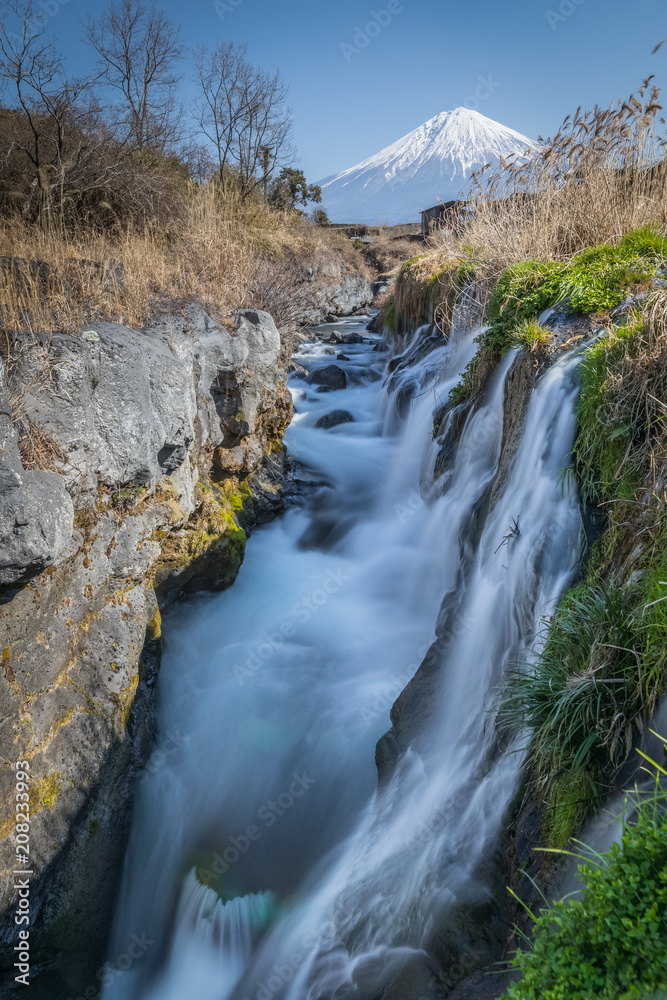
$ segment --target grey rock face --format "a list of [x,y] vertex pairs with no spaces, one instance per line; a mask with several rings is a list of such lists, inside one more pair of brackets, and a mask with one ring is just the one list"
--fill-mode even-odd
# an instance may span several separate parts
[[320,269],[314,268],[309,277],[311,285],[308,296],[309,304],[298,317],[298,322],[304,326],[310,326],[325,322],[330,322],[340,316],[350,315],[361,311],[370,306],[373,296],[370,279],[364,275],[346,269],[342,266],[338,267],[331,265]]
[[[51,356],[56,365],[54,371],[56,392],[38,394],[29,400],[30,420],[56,442],[67,457],[67,464],[63,471],[78,489],[93,489],[99,483],[114,486],[127,483],[147,484],[155,481],[183,461],[193,441],[196,404],[191,365],[184,364],[170,349],[165,337],[152,337],[116,324],[96,324],[97,341],[58,336],[51,337]],[[28,359],[21,374],[29,385],[30,373]]]
[[[277,367],[280,351],[280,336],[270,315],[255,310],[233,314],[234,330],[230,331],[211,320],[196,303],[189,303],[183,318],[170,313],[157,318],[145,332],[109,323],[95,324],[96,341],[57,336],[51,339],[50,353],[54,363],[55,393],[35,395],[29,402],[31,421],[51,438],[68,458],[63,470],[72,492],[95,491],[100,484],[114,489],[127,483],[151,485],[183,466],[193,447],[232,446],[255,432],[264,409],[265,396],[275,393],[282,376]],[[31,381],[30,355],[20,374],[27,386]]]
[[[33,965],[45,968],[45,995],[32,983],[34,995],[81,996],[95,979],[113,911],[131,813],[133,790],[154,739],[153,691],[159,666],[160,626],[155,587],[171,599],[187,585],[221,587],[232,583],[243,557],[245,534],[233,517],[241,505],[248,522],[266,520],[281,506],[282,434],[291,416],[291,402],[280,366],[281,340],[269,314],[245,309],[233,315],[229,328],[213,320],[196,301],[167,306],[141,331],[110,323],[95,323],[85,336],[24,337],[12,370],[12,387],[28,390],[27,414],[31,426],[53,441],[61,473],[24,470],[0,372],[0,584],[20,584],[5,596],[0,622],[2,661],[0,680],[0,977],[12,974],[14,931],[10,872],[14,864],[12,760],[31,761],[32,924],[36,941]],[[49,392],[41,392],[34,376],[47,355],[52,366]],[[226,490],[240,502],[232,509]]]
[[19,453],[17,432],[12,423],[5,385],[4,366],[0,365],[0,584],[11,584],[30,573],[39,572],[62,557],[68,547],[72,535],[74,508],[61,477],[47,471],[24,471]]

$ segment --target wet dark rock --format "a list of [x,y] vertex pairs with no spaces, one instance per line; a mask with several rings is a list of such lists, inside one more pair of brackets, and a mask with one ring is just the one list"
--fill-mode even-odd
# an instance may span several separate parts
[[350,357],[349,357],[342,353],[337,354],[337,360],[342,361],[351,361]]
[[348,410],[338,409],[331,412],[320,418],[315,425],[317,428],[330,429],[343,423],[354,422],[354,418]]
[[368,323],[366,328],[369,332],[376,333],[380,333],[382,330],[382,316],[381,312],[378,312],[373,315]]
[[337,365],[328,365],[312,370],[307,378],[307,382],[312,385],[327,387],[333,390],[345,389],[347,385],[347,377],[345,371]]

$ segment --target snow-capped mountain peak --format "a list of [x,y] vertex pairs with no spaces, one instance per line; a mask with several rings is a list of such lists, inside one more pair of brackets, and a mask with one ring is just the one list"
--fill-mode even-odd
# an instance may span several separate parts
[[346,170],[321,181],[323,206],[332,222],[394,224],[419,221],[419,212],[438,203],[465,196],[471,173],[489,163],[496,167],[501,158],[522,157],[535,143],[525,136],[475,111],[460,107],[452,111],[442,112],[381,151]]

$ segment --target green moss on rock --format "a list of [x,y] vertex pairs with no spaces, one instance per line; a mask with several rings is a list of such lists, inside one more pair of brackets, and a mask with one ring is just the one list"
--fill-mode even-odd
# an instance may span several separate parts
[[29,789],[29,796],[30,814],[34,816],[47,808],[52,810],[55,806],[62,787],[62,776],[60,770],[56,770],[35,782]]

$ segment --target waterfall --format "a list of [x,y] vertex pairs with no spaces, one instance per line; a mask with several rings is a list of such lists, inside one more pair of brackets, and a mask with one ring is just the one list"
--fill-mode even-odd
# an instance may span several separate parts
[[[449,409],[436,432],[432,423],[475,352],[478,329],[456,322],[448,341],[419,330],[388,376],[375,339],[343,347],[348,360],[338,361],[322,338],[301,347],[297,359],[310,369],[337,362],[347,371],[347,389],[320,393],[297,377],[290,379],[296,414],[286,439],[304,485],[301,501],[281,519],[253,534],[237,584],[221,595],[198,598],[173,610],[165,624],[166,646],[159,693],[160,727],[178,747],[140,788],[110,954],[110,963],[132,933],[146,933],[154,945],[134,968],[116,974],[104,997],[166,1000],[189,994],[203,1000],[387,996],[426,996],[433,983],[446,982],[482,954],[471,930],[481,914],[493,916],[495,892],[492,860],[501,843],[503,817],[515,791],[521,756],[499,749],[490,708],[506,667],[528,653],[573,573],[579,548],[580,514],[573,486],[564,476],[575,433],[578,352],[564,355],[540,378],[529,402],[514,455],[504,452],[504,389],[515,354],[505,357],[479,405]],[[379,791],[373,757],[396,695],[408,685],[400,704],[399,733],[381,741],[388,766]],[[327,430],[317,425],[322,415],[344,408],[353,419]],[[210,889],[200,884],[192,870],[208,869]],[[343,332],[362,331],[353,318],[342,325]]]
[[272,894],[267,892],[245,895],[223,902],[215,892],[200,882],[193,868],[186,877],[177,909],[175,923],[176,929],[163,982],[155,990],[155,997],[179,999],[187,995],[199,995],[200,989],[206,990],[207,983],[215,982],[220,991],[229,992],[239,979],[250,957],[258,934],[269,922],[274,901]]

